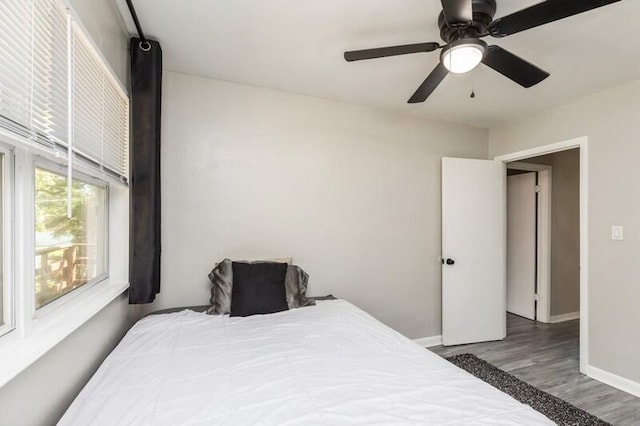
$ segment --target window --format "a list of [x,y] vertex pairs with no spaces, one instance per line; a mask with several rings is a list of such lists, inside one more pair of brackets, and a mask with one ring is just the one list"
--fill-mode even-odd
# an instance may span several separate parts
[[4,223],[4,202],[3,204],[4,195],[3,191],[4,185],[4,155],[0,152],[0,331],[8,322],[6,316],[8,310],[4,308],[6,299],[5,296],[6,287],[5,289],[4,264],[4,252],[3,248],[5,240],[3,225]]
[[[33,276],[33,282],[17,283],[26,289],[26,294],[36,294],[32,306],[37,310],[81,286],[99,281],[108,275],[106,238],[107,182],[126,185],[128,176],[129,100],[125,91],[64,0],[3,0],[0,4],[0,25],[8,30],[0,32],[0,53],[4,63],[0,68],[0,135],[14,136],[8,143],[19,149],[26,148],[29,153],[22,158],[42,157],[58,163],[66,163],[67,176],[47,168],[31,168],[16,184],[33,188],[33,197],[26,197],[25,201],[36,203],[31,205],[17,205],[29,215],[24,220],[35,225],[35,247],[28,246],[17,256],[31,256],[35,248],[34,271],[27,265],[25,273]],[[96,179],[77,178],[76,170],[83,170]],[[0,300],[9,298],[7,292],[0,291]],[[5,308],[0,314],[0,328],[6,314]],[[72,185],[68,185],[73,174]]]
[[65,158],[68,148],[73,150],[73,161],[81,162],[125,183],[128,177],[129,111],[129,99],[124,89],[81,26],[74,18],[64,0],[1,0],[0,6],[0,42],[0,128],[19,136],[49,154]]
[[13,232],[12,227],[13,222],[12,207],[12,194],[14,193],[13,182],[13,151],[3,144],[0,144],[0,337],[14,329],[14,307],[15,303],[13,298],[14,290],[13,284],[12,261],[14,258],[12,239]]
[[125,93],[113,77],[105,68],[103,61],[79,26],[73,25],[73,47],[73,126],[72,135],[74,151],[78,157],[100,166],[104,171],[126,182],[128,173],[129,101]]
[[43,168],[36,168],[35,173],[35,277],[36,309],[40,308],[75,289],[88,283],[97,282],[107,276],[106,241],[106,219],[107,191],[105,186],[93,184],[74,177],[72,184],[72,218],[67,218],[67,180],[64,176]]
[[0,361],[0,387],[88,320],[128,288],[129,168],[129,98],[123,87],[69,5],[70,0],[0,0]]

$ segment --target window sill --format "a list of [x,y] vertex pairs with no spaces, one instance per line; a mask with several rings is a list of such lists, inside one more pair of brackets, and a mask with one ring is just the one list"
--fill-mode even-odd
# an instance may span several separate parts
[[0,337],[0,388],[6,384],[90,319],[129,288],[128,283],[105,280],[65,303],[63,309],[57,309],[38,319],[33,320],[31,330],[27,333],[21,333],[16,329]]

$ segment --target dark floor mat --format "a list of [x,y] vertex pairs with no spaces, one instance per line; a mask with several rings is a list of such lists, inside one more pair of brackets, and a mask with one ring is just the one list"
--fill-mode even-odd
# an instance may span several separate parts
[[514,398],[522,403],[527,404],[559,425],[590,425],[605,426],[610,424],[556,397],[534,387],[472,354],[462,354],[446,358],[447,360]]

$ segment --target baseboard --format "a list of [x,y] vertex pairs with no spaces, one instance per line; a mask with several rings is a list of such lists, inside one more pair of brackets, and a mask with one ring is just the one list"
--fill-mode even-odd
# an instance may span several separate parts
[[613,387],[640,398],[640,383],[633,381],[604,370],[598,368],[591,365],[587,365],[586,370],[586,375],[596,380]]
[[436,336],[426,337],[422,338],[414,339],[415,342],[422,346],[426,348],[441,345],[442,343],[442,338],[441,334]]
[[552,315],[550,318],[550,323],[556,323],[573,320],[581,318],[580,317],[580,313],[578,310],[577,312],[573,312],[559,315]]

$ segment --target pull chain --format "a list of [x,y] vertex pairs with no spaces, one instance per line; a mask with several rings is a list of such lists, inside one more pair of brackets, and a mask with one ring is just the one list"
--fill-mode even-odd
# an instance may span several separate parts
[[473,75],[471,78],[471,89],[470,98],[475,98],[476,94],[475,96],[474,86]]

